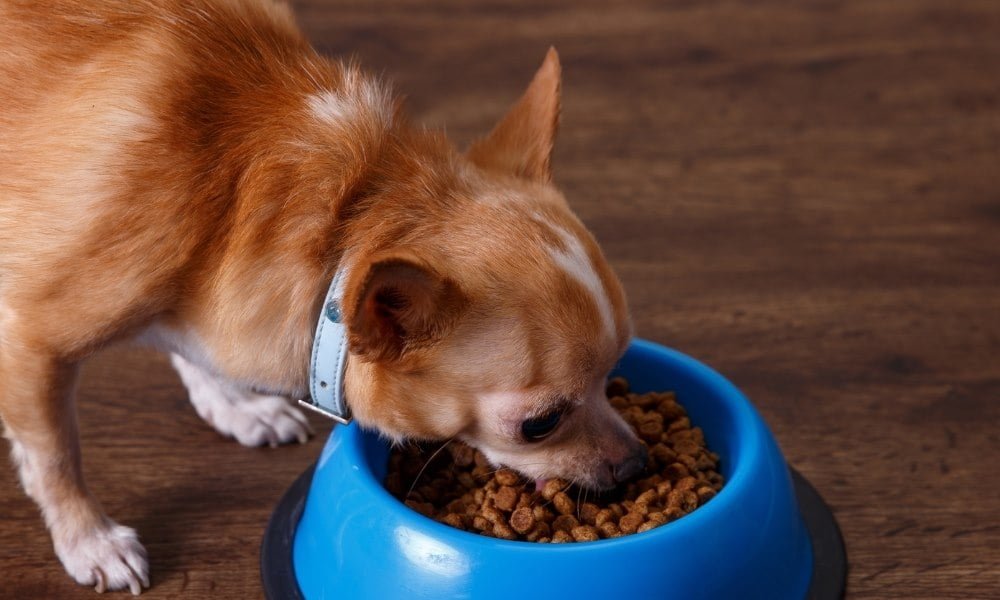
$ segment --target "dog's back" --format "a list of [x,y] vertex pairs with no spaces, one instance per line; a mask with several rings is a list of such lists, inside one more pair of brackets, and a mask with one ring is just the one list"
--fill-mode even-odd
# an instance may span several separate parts
[[[0,276],[5,282],[0,301],[27,307],[62,296],[79,316],[101,315],[85,325],[90,333],[60,331],[70,346],[95,343],[127,321],[175,308],[178,281],[183,280],[187,297],[200,293],[198,282],[217,278],[215,273],[191,273],[255,255],[244,245],[283,244],[294,248],[310,226],[330,228],[332,223],[302,216],[329,213],[330,196],[302,194],[303,206],[289,201],[289,188],[341,187],[343,182],[328,181],[353,170],[339,155],[365,155],[366,151],[338,151],[345,143],[368,144],[376,127],[359,127],[348,142],[345,131],[318,127],[306,99],[318,89],[343,89],[353,82],[357,95],[371,94],[355,71],[318,57],[298,31],[286,7],[256,0],[101,0],[90,2],[0,1],[0,166]],[[277,212],[282,217],[234,226],[234,222]],[[267,280],[267,264],[255,266],[255,277]],[[283,218],[300,220],[299,228],[285,226]],[[300,180],[321,173],[324,183]],[[289,176],[287,164],[296,163],[295,177]],[[294,243],[280,235],[293,230]],[[275,271],[288,272],[287,265],[275,265]],[[244,235],[238,239],[228,234],[235,229]]]

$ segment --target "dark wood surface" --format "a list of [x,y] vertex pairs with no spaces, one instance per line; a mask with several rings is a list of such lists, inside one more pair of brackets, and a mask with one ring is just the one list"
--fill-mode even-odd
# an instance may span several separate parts
[[[462,145],[486,130],[521,90],[551,43],[560,50],[565,71],[563,124],[555,164],[558,181],[585,222],[593,229],[625,284],[638,334],[675,347],[715,366],[749,394],[774,430],[788,458],[826,497],[843,527],[850,559],[849,598],[996,598],[1000,591],[1000,272],[1000,3],[990,0],[687,2],[447,2],[294,1],[302,25],[323,52],[351,55],[395,81],[417,119],[446,127]],[[88,483],[114,518],[138,528],[151,556],[153,587],[144,597],[259,598],[258,546],[268,515],[284,490],[317,455],[328,427],[307,446],[249,450],[221,438],[198,419],[167,362],[157,355],[119,347],[86,366],[79,397]],[[93,598],[93,592],[76,588],[58,566],[36,509],[18,490],[12,469],[0,469],[0,596],[7,598]]]

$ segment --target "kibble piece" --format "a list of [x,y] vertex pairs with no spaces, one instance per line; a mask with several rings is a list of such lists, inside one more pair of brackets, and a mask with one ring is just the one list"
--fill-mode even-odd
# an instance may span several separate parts
[[518,533],[524,534],[532,530],[536,524],[536,520],[532,510],[527,507],[522,507],[514,511],[509,521],[510,526]]
[[618,524],[621,531],[626,534],[635,533],[638,527],[643,523],[645,519],[643,515],[635,512],[631,512],[620,519]]
[[685,465],[679,462],[673,462],[664,469],[664,475],[670,479],[675,481],[680,479],[689,475],[689,471]]
[[679,518],[684,514],[679,507],[673,506],[669,506],[662,511],[664,515],[668,520],[668,522],[675,520]]
[[579,505],[579,516],[582,521],[590,525],[596,525],[596,517],[600,509],[596,504],[589,502],[585,502]]
[[520,482],[520,477],[513,470],[506,468],[501,468],[493,475],[498,483],[503,486],[514,486]]
[[664,417],[665,422],[672,422],[686,414],[683,408],[673,399],[669,399],[661,402],[657,407],[657,412]]
[[545,484],[542,490],[542,497],[546,500],[550,501],[558,493],[568,487],[568,483],[560,479],[550,479]]
[[709,456],[705,453],[700,453],[696,458],[695,467],[699,472],[699,474],[704,474],[704,472],[716,468],[716,462]]
[[667,428],[667,434],[672,433],[679,430],[684,429],[690,428],[691,425],[689,417],[684,416],[673,420]]
[[650,521],[648,521],[643,523],[637,528],[636,533],[642,533],[658,527],[661,524]]
[[663,479],[661,475],[655,473],[655,475],[639,480],[637,486],[637,490],[640,495],[648,490],[655,489],[656,487]]
[[637,427],[645,413],[641,407],[630,404],[625,410],[621,412],[621,416],[633,427]]
[[685,512],[690,512],[698,507],[698,497],[696,493],[691,490],[686,490],[682,492],[681,507]]
[[476,515],[473,519],[472,524],[474,528],[481,531],[492,530],[492,523],[487,519],[481,515]]
[[613,408],[619,411],[625,410],[628,406],[628,401],[626,397],[620,396],[609,396],[609,402]]
[[558,492],[553,499],[553,505],[560,514],[564,515],[573,514],[576,510],[576,503],[564,492]]
[[550,521],[554,518],[554,514],[547,507],[543,506],[539,506],[535,505],[532,510],[536,520],[538,521],[545,522]]
[[518,497],[518,491],[512,487],[504,485],[498,489],[494,496],[494,501],[498,509],[508,512],[514,511]]
[[581,524],[577,520],[573,515],[560,515],[554,519],[551,526],[554,531],[570,531]]
[[471,470],[471,474],[476,481],[481,485],[485,485],[490,480],[490,476],[492,472],[491,468],[488,466],[482,466],[478,465]]
[[613,522],[616,518],[614,514],[611,510],[607,509],[600,509],[596,515],[595,514],[594,523],[596,526],[600,526],[608,522]]
[[441,522],[454,527],[461,529],[465,527],[465,523],[462,515],[455,513],[449,513],[442,518]]
[[473,464],[475,460],[475,450],[471,447],[465,444],[448,444],[448,451],[451,456],[454,463],[460,467],[467,467]]
[[673,450],[663,443],[656,443],[651,446],[649,450],[650,456],[663,465],[668,465],[676,460],[677,453]]
[[502,522],[506,522],[506,516],[494,506],[487,504],[481,508],[481,514],[488,520],[493,523]]
[[586,541],[595,541],[599,539],[599,535],[597,529],[589,525],[582,525],[572,529],[570,533],[575,540],[579,542]]
[[694,469],[697,463],[696,459],[692,456],[687,454],[678,454],[677,461],[685,466],[689,473]]
[[667,501],[668,506],[675,507],[686,513],[697,507],[698,499],[697,495],[692,490],[685,490],[675,489],[668,494]]
[[658,525],[666,524],[669,520],[663,512],[656,511],[658,512],[651,512],[646,516],[647,522],[655,523]]
[[414,500],[408,500],[404,503],[412,509],[426,516],[433,516],[434,508],[432,504]]
[[630,509],[629,514],[636,514],[640,515],[644,517],[650,512],[649,505],[644,502],[635,502]]
[[433,485],[426,485],[417,489],[426,502],[433,503],[439,501],[441,496],[438,488]]
[[648,443],[658,443],[663,432],[663,426],[662,422],[648,420],[639,424],[638,431],[640,438]]
[[622,535],[621,531],[617,524],[613,521],[607,521],[598,527],[599,530],[604,537],[609,538],[618,537]]
[[625,395],[629,400],[630,404],[643,408],[650,407],[658,402],[654,394],[641,394],[629,393]]
[[556,530],[553,534],[551,538],[551,543],[564,543],[574,541],[570,533],[566,531],[562,530]]
[[622,377],[616,377],[609,380],[606,386],[606,395],[609,397],[620,396],[624,396],[629,393],[629,385],[626,379]]
[[507,524],[503,522],[497,522],[493,524],[495,536],[502,539],[513,540],[518,538],[517,533]]
[[649,504],[657,500],[657,494],[655,489],[649,489],[638,496],[635,501],[636,504]]
[[695,478],[690,476],[686,476],[677,481],[678,482],[674,485],[674,489],[685,491],[694,489],[697,482]]
[[464,487],[468,489],[475,487],[475,483],[474,479],[470,473],[466,472],[461,472],[457,477],[458,482]]
[[551,538],[551,529],[548,524],[539,522],[534,527],[526,536],[527,541],[531,541],[535,540],[540,541],[541,538]]
[[716,491],[710,487],[706,486],[697,489],[696,492],[698,499],[699,503],[702,504],[706,503],[716,495]]

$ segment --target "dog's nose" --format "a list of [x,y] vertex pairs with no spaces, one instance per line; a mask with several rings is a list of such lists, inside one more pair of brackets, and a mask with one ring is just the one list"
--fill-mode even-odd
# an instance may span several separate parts
[[648,459],[648,453],[645,446],[640,445],[637,450],[632,453],[623,461],[615,465],[613,469],[613,476],[616,483],[621,483],[633,477],[641,472],[645,469]]

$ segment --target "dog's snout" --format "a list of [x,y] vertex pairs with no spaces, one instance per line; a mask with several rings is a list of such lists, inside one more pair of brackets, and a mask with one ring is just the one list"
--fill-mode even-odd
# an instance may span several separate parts
[[628,456],[623,461],[613,466],[613,477],[616,483],[621,483],[628,480],[644,470],[647,464],[648,458],[648,453],[645,446],[640,445],[637,449]]

